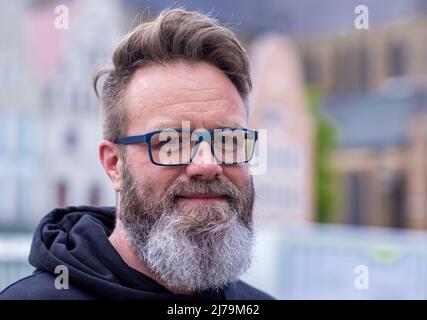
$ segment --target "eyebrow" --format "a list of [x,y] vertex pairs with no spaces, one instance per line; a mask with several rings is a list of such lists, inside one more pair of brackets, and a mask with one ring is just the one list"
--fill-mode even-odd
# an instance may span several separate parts
[[215,128],[238,128],[245,127],[245,125],[241,125],[241,124],[235,121],[232,120],[224,122],[220,121],[219,121],[215,123]]
[[[177,130],[181,130],[182,128],[182,121],[178,126],[176,122],[167,121],[163,121],[159,123],[154,127],[148,130],[148,131],[161,130],[170,129]],[[216,123],[215,121],[214,129],[231,128],[240,128],[245,126],[243,124],[243,126],[237,122],[233,121],[225,122],[221,121],[217,121]]]

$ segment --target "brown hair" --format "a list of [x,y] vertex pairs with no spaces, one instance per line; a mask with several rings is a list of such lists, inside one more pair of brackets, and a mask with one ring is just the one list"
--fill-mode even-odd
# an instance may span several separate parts
[[[125,134],[126,130],[126,115],[122,106],[124,98],[124,93],[129,82],[136,69],[149,64],[164,63],[177,59],[193,62],[201,61],[209,63],[217,67],[232,81],[242,98],[246,101],[252,86],[250,75],[248,58],[245,50],[233,32],[217,23],[215,19],[198,12],[187,11],[183,9],[163,10],[153,21],[142,23],[120,41],[114,52],[112,60],[113,64],[112,68],[100,69],[95,72],[93,82],[95,93],[100,98],[102,106],[103,131],[104,139],[113,140]],[[99,94],[97,88],[97,83],[100,77],[104,74],[108,75]]]

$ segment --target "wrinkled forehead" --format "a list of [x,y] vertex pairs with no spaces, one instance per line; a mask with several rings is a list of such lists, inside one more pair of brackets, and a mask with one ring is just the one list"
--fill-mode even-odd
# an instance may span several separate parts
[[128,128],[128,132],[158,130],[169,128],[181,128],[183,121],[190,123],[191,129],[201,128],[210,129],[221,127],[245,127],[247,122],[247,110],[244,102],[233,83],[217,68],[205,63],[191,63],[176,62],[163,65],[155,65],[138,69],[132,78],[127,89],[125,102]]

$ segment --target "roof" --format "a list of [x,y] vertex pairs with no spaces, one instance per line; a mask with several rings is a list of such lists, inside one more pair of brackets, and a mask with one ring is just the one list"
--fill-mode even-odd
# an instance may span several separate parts
[[392,146],[404,145],[408,140],[409,129],[416,113],[420,111],[427,115],[427,91],[401,88],[400,92],[397,89],[391,92],[380,94],[371,94],[335,97],[330,98],[324,102],[323,109],[337,127],[338,133],[338,142],[340,148],[359,148],[380,149]]
[[338,29],[354,29],[353,22],[356,16],[354,10],[357,5],[364,4],[369,8],[369,23],[375,25],[406,16],[412,16],[421,12],[427,13],[427,2],[423,0],[363,0],[330,0],[326,1],[312,0],[256,0],[252,1],[242,0],[200,0],[196,1],[192,0],[122,0],[125,4],[137,10],[143,10],[148,7],[154,12],[170,7],[184,6],[187,10],[198,10],[204,12],[212,12],[221,22],[229,23],[243,33],[260,33],[268,31],[286,32],[290,35],[303,34],[316,34],[328,32],[334,32]]

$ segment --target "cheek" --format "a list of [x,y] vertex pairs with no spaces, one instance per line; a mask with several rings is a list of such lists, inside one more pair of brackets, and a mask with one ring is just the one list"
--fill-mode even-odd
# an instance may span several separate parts
[[226,177],[233,183],[241,190],[243,190],[250,182],[249,167],[246,163],[242,165],[230,166],[223,166],[223,175]]
[[164,167],[153,165],[147,167],[147,182],[151,185],[158,195],[164,193],[174,182],[179,174],[176,169]]
[[159,199],[165,192],[174,182],[180,173],[180,169],[173,167],[165,167],[159,166],[152,164],[149,159],[148,155],[139,155],[132,157],[132,160],[128,159],[128,162],[132,161],[132,163],[129,163],[132,171],[135,175],[135,178],[140,185],[142,189],[149,190],[155,198]]
[[146,174],[150,170],[146,170],[149,168],[150,162],[148,155],[140,150],[140,148],[133,148],[133,146],[129,146],[127,153],[127,160],[126,158],[127,165],[133,175],[134,175],[138,182],[142,182],[145,180]]

